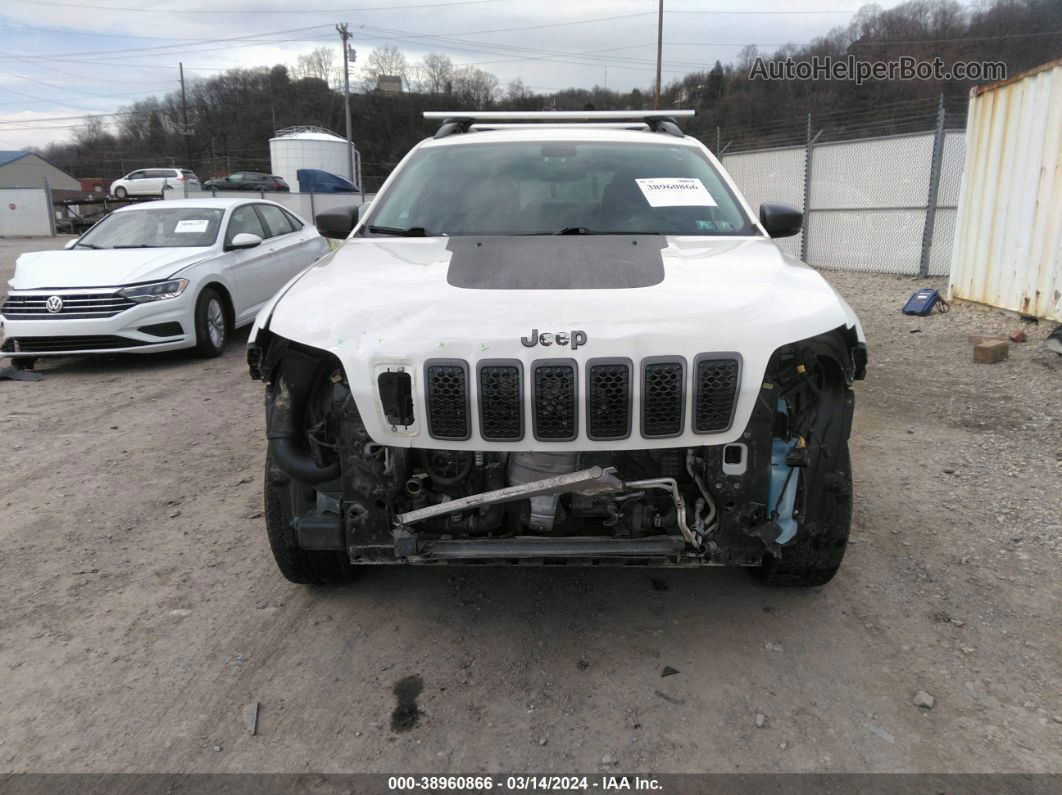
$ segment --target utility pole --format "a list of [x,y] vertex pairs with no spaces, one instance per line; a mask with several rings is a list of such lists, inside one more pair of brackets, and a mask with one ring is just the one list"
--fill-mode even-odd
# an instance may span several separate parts
[[660,109],[661,93],[661,75],[662,53],[663,10],[663,0],[659,0],[658,23],[657,57],[656,62],[656,74],[654,104],[654,109]]
[[182,120],[182,128],[185,144],[187,166],[188,170],[193,168],[190,146],[188,117],[187,108],[185,84],[183,68],[183,62],[179,62],[179,70],[181,90]]
[[341,38],[343,55],[344,81],[344,105],[346,132],[348,167],[348,177],[353,184],[354,181],[354,166],[350,101],[349,74],[349,52],[348,41],[351,37],[347,23],[341,23],[336,26]]

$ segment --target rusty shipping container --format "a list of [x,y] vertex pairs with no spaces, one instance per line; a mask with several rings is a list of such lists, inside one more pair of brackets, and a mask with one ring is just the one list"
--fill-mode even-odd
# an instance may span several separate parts
[[997,83],[972,89],[966,135],[965,162],[958,206],[949,289],[951,297],[991,305],[1031,316],[1062,321],[1062,88],[1062,58]]

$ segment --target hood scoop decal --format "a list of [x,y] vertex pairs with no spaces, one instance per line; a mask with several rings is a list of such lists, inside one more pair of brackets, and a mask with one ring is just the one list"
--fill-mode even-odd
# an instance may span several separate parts
[[663,235],[538,235],[530,236],[478,237],[466,236],[449,238],[446,248],[452,253],[446,279],[451,286],[468,289],[518,290],[602,289],[625,289],[649,287],[661,283],[664,278],[662,252],[668,243]]

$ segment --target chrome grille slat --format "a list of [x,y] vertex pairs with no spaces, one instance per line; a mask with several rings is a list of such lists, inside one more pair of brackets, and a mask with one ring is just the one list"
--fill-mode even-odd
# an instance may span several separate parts
[[[133,301],[115,293],[65,293],[58,291],[54,293],[10,294],[0,310],[0,314],[13,319],[95,319],[112,317],[136,305]],[[52,295],[58,296],[63,302],[61,310],[56,313],[47,311],[47,302]]]

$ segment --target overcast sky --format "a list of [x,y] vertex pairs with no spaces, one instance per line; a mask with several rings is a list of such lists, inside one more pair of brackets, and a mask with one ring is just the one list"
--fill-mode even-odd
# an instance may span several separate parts
[[[537,92],[605,84],[618,90],[652,86],[654,69],[657,0],[355,0],[164,0],[3,0],[0,9],[0,149],[14,149],[66,139],[82,114],[111,112],[141,97],[178,88],[178,62],[183,61],[188,80],[231,68],[294,63],[298,54],[325,45],[339,47],[334,24],[347,21],[361,62],[375,46],[397,45],[413,62],[429,51],[447,53],[457,64],[471,63],[496,74],[503,86],[518,77]],[[769,51],[788,42],[804,43],[848,22],[862,3],[839,0],[665,0],[663,81],[734,58],[740,48],[751,43]],[[886,0],[878,5],[891,6],[898,0]]]

